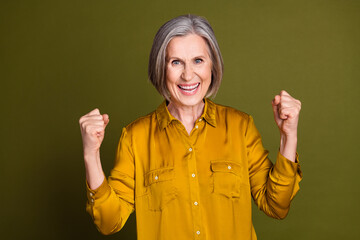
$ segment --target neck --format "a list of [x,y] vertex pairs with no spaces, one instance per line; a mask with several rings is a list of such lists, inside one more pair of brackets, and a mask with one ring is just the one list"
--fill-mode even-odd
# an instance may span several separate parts
[[193,128],[197,119],[202,115],[204,108],[205,104],[202,100],[200,103],[193,106],[187,106],[179,105],[173,102],[170,102],[167,107],[171,115],[180,121],[184,126],[189,134]]

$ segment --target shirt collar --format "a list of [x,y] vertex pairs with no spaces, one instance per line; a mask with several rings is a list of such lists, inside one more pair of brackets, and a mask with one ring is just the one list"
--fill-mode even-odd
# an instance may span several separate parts
[[[167,108],[166,104],[166,100],[164,100],[159,106],[156,110],[156,116],[161,130],[165,128],[174,120],[177,120],[170,113]],[[200,118],[203,119],[212,126],[216,128],[216,108],[215,103],[214,103],[210,100],[206,98],[205,97],[205,102],[204,111]]]
[[216,127],[216,107],[215,103],[210,100],[206,98],[205,101],[204,113],[203,114],[201,117],[205,119],[205,121],[214,127]]

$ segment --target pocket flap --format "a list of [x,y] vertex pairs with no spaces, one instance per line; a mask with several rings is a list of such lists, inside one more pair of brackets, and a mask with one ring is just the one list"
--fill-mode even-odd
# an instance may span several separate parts
[[241,173],[241,168],[242,168],[240,164],[236,162],[230,161],[211,161],[211,170],[214,172],[228,172],[233,173],[237,175],[240,175]]
[[154,183],[171,180],[172,179],[174,178],[174,169],[173,167],[171,168],[164,168],[153,170],[145,174],[145,186],[148,186]]

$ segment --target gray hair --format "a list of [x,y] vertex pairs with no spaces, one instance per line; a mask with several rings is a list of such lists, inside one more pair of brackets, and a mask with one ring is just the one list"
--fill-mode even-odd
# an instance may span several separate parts
[[212,28],[209,23],[205,18],[199,16],[188,14],[189,15],[184,15],[174,18],[162,25],[155,36],[149,58],[148,75],[150,82],[154,85],[158,92],[168,100],[170,99],[169,91],[166,86],[166,76],[165,72],[166,68],[166,50],[169,43],[174,37],[181,36],[185,36],[191,34],[195,34],[203,37],[207,44],[210,52],[209,53],[212,63],[212,69],[211,82],[206,97],[215,96],[221,84],[223,73],[223,61],[219,47]]

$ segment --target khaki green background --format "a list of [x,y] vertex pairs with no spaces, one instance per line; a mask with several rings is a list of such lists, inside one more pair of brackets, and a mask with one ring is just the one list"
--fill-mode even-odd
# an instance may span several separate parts
[[139,117],[152,111],[163,101],[147,80],[147,62],[152,40],[157,30],[166,20],[182,14],[191,13],[205,16],[214,28],[225,61],[225,76],[215,102],[234,107],[252,115],[263,137],[264,144],[274,160],[278,148],[279,134],[272,117],[271,100],[281,89],[286,89],[303,103],[300,120],[299,151],[304,178],[288,217],[281,221],[271,219],[254,207],[253,220],[259,239],[273,240],[292,239],[360,239],[359,133],[360,101],[360,0],[289,0],[187,1],[123,1],[119,0],[99,1],[1,0],[0,5],[1,153],[0,178],[0,239],[136,239],[135,213],[120,232],[111,236],[101,236],[85,211],[85,177],[82,156],[82,145],[78,122],[79,117],[96,107],[111,117],[102,148],[102,160],[105,173],[109,173],[113,163],[115,149],[122,127]]

